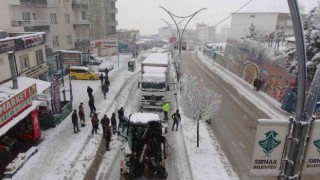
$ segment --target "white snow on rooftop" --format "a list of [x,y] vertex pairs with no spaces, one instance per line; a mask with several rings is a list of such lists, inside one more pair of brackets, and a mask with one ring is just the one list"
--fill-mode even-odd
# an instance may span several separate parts
[[[13,85],[12,81],[9,81],[0,85],[0,92],[9,94],[14,95],[19,93],[31,86],[31,85],[36,84],[37,89],[37,93],[40,94],[44,92],[47,89],[51,87],[51,83],[49,82],[44,81],[27,77],[19,77],[17,78],[18,82],[18,89],[12,89]],[[2,95],[1,97],[3,97]]]
[[166,78],[166,74],[162,74],[158,73],[159,74],[148,73],[144,73],[146,74],[142,74],[142,82],[165,82]]
[[168,65],[168,54],[166,53],[150,53],[148,57],[141,63],[144,64],[157,64]]
[[160,121],[160,118],[158,114],[148,113],[135,113],[130,116],[130,122],[137,123],[147,123],[151,121]]
[[156,67],[144,66],[143,68],[143,72],[146,73],[154,73],[152,74],[162,73],[162,74],[166,73],[167,69],[168,68],[162,67]]

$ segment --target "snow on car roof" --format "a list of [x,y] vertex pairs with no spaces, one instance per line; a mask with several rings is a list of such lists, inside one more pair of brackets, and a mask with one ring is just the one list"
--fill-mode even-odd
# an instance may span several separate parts
[[156,74],[152,73],[145,73],[143,74],[142,75],[142,82],[165,82],[166,78],[166,75],[164,74],[159,74],[161,73]]
[[144,66],[143,68],[143,72],[146,73],[151,73],[155,74],[162,73],[162,74],[166,73],[167,69],[168,68],[162,67],[158,67]]
[[166,53],[152,53],[150,54],[149,54],[147,58],[141,63],[143,64],[159,64],[168,65],[168,54]]
[[143,123],[145,124],[151,121],[160,121],[160,118],[158,114],[150,113],[135,113],[130,116],[130,122],[135,123]]
[[76,69],[89,70],[89,67],[83,66],[70,66],[69,69]]

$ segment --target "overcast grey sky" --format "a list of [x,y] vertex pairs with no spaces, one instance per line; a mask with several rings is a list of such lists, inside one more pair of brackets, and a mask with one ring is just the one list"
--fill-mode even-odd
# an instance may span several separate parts
[[[208,23],[209,25],[213,25],[226,17],[250,0],[118,0],[116,3],[118,10],[117,18],[118,22],[118,29],[122,28],[125,29],[133,29],[140,30],[140,34],[144,35],[157,34],[158,32],[158,28],[168,26],[160,19],[164,19],[169,22],[173,23],[172,19],[165,11],[157,6],[162,6],[173,13],[179,16],[184,16],[189,15],[202,8],[207,8],[207,10],[202,11],[193,18],[187,27],[195,29],[195,24],[198,22]],[[261,12],[259,11],[268,12],[290,12],[287,4],[287,0],[254,0],[239,12]],[[305,7],[305,13],[308,13],[311,8],[317,5],[318,0],[299,0],[297,1]],[[222,24],[230,24],[230,19]]]

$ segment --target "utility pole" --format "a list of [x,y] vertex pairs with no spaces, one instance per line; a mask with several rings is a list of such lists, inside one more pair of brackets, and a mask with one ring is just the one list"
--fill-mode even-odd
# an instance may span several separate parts
[[[298,0],[287,0],[288,2],[292,20],[296,42],[295,41],[297,51],[298,69],[298,91],[297,98],[296,113],[292,133],[288,143],[288,149],[286,157],[285,167],[283,177],[291,179],[299,179],[301,174],[301,164],[303,163],[304,153],[305,148],[304,147],[307,139],[306,134],[307,136],[308,129],[304,122],[310,120],[306,115],[305,110],[305,106],[306,76],[306,55],[304,39],[304,35],[302,26],[302,22],[297,1]],[[313,108],[312,106],[307,108]]]

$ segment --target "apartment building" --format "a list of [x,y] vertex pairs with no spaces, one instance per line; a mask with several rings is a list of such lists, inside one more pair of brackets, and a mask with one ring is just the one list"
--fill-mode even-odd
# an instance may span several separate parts
[[209,35],[209,28],[208,24],[204,23],[197,23],[196,26],[196,30],[198,38],[198,40],[200,44],[205,44],[203,43],[207,42]]
[[9,59],[9,52],[13,52],[15,68],[18,76],[22,76],[39,79],[43,79],[47,75],[45,75],[48,70],[47,59],[45,55],[45,41],[46,37],[45,33],[8,33],[4,31],[0,31],[1,32],[0,41],[0,70],[1,74],[0,79],[0,84],[10,80],[12,76],[10,68]]
[[290,13],[272,12],[243,12],[241,13],[235,13],[232,15],[231,24],[230,36],[233,37],[238,38],[242,38],[247,36],[249,32],[249,28],[251,24],[255,25],[257,32],[264,35],[270,34],[270,33],[280,29],[282,25],[287,35],[293,35],[293,30],[291,18]]

